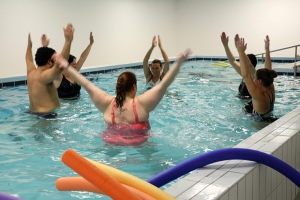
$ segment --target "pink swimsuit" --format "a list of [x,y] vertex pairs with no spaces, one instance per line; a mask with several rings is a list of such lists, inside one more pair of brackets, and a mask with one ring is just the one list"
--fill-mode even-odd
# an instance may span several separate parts
[[115,120],[114,108],[115,106],[115,99],[112,103],[111,108],[111,118],[112,124],[108,124],[107,130],[103,132],[102,137],[103,135],[103,141],[113,144],[118,145],[130,145],[134,146],[139,145],[148,140],[149,135],[148,133],[151,128],[149,122],[150,121],[140,122],[139,123],[135,100],[133,98],[133,103],[132,103],[135,120],[136,121],[134,124],[120,123],[116,123]]

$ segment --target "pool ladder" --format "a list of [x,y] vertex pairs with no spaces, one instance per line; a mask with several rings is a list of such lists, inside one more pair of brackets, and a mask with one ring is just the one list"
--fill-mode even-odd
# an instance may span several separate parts
[[[288,47],[275,50],[271,51],[270,52],[270,53],[279,51],[288,49],[295,48],[295,57],[293,69],[294,69],[294,75],[296,78],[297,74],[297,67],[298,67],[296,63],[297,63],[297,57],[298,59],[297,51],[297,47],[300,46],[300,44],[298,45],[296,45]],[[256,54],[256,56],[257,56],[261,55],[262,57],[262,61],[263,63],[265,59],[264,58],[265,53],[259,53],[261,54]]]

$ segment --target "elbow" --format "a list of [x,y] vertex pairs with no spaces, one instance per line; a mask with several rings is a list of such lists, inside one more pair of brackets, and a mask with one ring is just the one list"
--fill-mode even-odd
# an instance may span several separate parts
[[228,62],[233,66],[235,64],[236,60],[235,58],[228,58]]
[[245,79],[250,78],[251,80],[251,78],[250,74],[246,73],[242,73],[241,75],[243,79]]

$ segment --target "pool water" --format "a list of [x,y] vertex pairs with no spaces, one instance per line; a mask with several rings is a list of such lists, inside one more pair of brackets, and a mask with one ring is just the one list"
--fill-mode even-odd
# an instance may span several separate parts
[[[145,180],[168,168],[196,155],[209,151],[222,148],[232,147],[269,124],[268,123],[254,122],[242,109],[247,100],[241,100],[236,97],[237,89],[241,79],[232,67],[224,68],[212,66],[209,61],[190,61],[185,63],[174,81],[169,88],[161,102],[150,115],[150,122],[154,135],[145,143],[138,147],[122,146],[116,146],[104,143],[99,135],[106,127],[104,123],[102,114],[95,108],[86,91],[82,88],[81,97],[77,100],[61,100],[61,107],[57,110],[58,118],[48,120],[24,113],[29,107],[28,95],[26,86],[4,88],[0,90],[0,135],[0,192],[14,195],[24,199],[48,200],[53,199],[92,199],[99,198],[105,200],[110,198],[102,195],[85,192],[59,192],[55,187],[55,183],[58,177],[76,176],[77,174],[61,162],[61,156],[67,149],[71,148],[86,157],[124,171]],[[275,80],[276,96],[274,115],[280,117],[298,107],[300,99],[299,80],[293,77],[285,76],[280,76]],[[110,94],[114,95],[116,79],[124,69],[122,69],[103,74],[89,75],[88,78],[96,85]],[[142,69],[129,69],[138,77],[138,94],[144,93],[145,80]]]

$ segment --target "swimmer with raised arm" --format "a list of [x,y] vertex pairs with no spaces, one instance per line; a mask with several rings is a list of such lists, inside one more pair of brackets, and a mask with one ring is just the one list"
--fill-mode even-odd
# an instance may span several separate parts
[[[55,81],[59,98],[66,99],[77,99],[80,95],[81,86],[75,82],[72,78],[67,72],[68,71],[63,71],[61,76]],[[72,67],[78,71],[81,69],[90,52],[91,49],[94,42],[94,38],[93,37],[92,32],[90,32],[89,40],[90,40],[89,44],[86,48],[82,53],[78,61],[76,63],[76,57],[70,54],[68,61]]]
[[[231,51],[228,45],[229,39],[225,32],[222,32],[221,36],[221,40],[225,50],[228,60],[231,65],[236,71],[237,73],[241,75],[241,72],[240,65],[236,60]],[[247,54],[246,60],[247,64],[248,68],[249,67],[252,78],[253,77],[255,72],[255,68],[257,64],[257,60],[254,54]],[[251,99],[251,96],[247,88],[243,79],[242,80],[238,89],[239,90],[238,97],[241,99]],[[235,47],[236,46],[236,42],[239,40],[239,36],[240,35],[236,34],[234,39],[235,43]]]
[[262,121],[268,117],[273,110],[274,106],[275,98],[275,88],[273,82],[277,75],[277,74],[272,68],[270,56],[269,45],[269,38],[270,37],[266,36],[265,44],[266,56],[265,64],[265,68],[260,69],[256,70],[254,74],[254,78],[252,78],[249,68],[247,64],[247,60],[245,52],[247,45],[244,40],[244,38],[240,38],[237,40],[236,47],[238,51],[241,65],[240,66],[242,78],[243,78],[245,82],[249,92],[252,97],[253,108],[252,113],[253,116],[256,121]]
[[[27,75],[27,80],[28,92],[30,103],[29,112],[43,117],[54,117],[57,115],[52,111],[56,108],[60,106],[59,98],[58,97],[56,88],[54,84],[54,80],[62,73],[62,70],[52,58],[55,53],[54,49],[47,47],[40,47],[37,51],[35,55],[35,60],[37,65],[37,69],[34,64],[32,52],[32,43],[31,38],[29,33],[28,38],[28,44],[26,53]],[[68,58],[73,37],[74,28],[73,28],[72,24],[68,24],[64,30],[65,42],[61,54],[64,58]],[[42,37],[42,43],[46,41],[47,42],[45,34]]]
[[59,55],[57,55],[57,62],[61,63],[61,65],[72,77],[75,81],[85,88],[94,104],[103,115],[104,120],[108,126],[108,130],[103,133],[103,141],[120,145],[138,145],[147,140],[150,128],[149,119],[149,113],[153,111],[163,97],[168,86],[172,83],[182,64],[188,57],[192,53],[188,48],[185,52],[180,54],[175,62],[160,84],[140,95],[136,96],[137,90],[137,80],[135,74],[128,72],[124,72],[119,75],[116,86],[116,97],[110,95],[104,91],[98,88],[75,70],[74,68],[70,67],[66,61]]
[[[162,45],[161,40],[159,35],[158,38],[158,45],[161,51],[164,61],[164,68],[162,65],[161,61],[157,59],[153,60],[150,68],[148,65],[149,59],[154,48],[156,47],[157,43],[156,36],[154,36],[152,41],[152,45],[150,49],[148,51],[144,58],[143,63],[144,74],[146,79],[146,90],[148,90],[155,86],[155,85],[159,84],[164,77],[167,72],[168,72],[169,68],[169,59]],[[163,72],[160,71],[164,70],[163,71]]]

